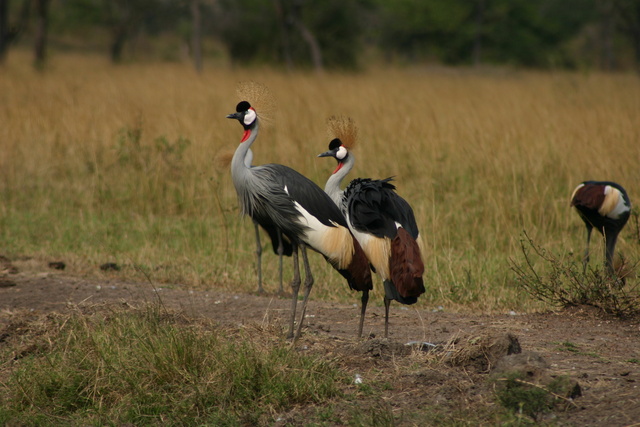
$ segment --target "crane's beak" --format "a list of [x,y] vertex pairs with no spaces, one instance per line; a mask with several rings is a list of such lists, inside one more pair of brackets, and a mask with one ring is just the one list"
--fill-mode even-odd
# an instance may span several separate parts
[[330,150],[328,151],[327,151],[318,155],[317,157],[334,157],[335,155],[335,150]]
[[226,117],[226,118],[233,119],[241,120],[242,116],[242,112],[235,112],[237,113],[229,114]]

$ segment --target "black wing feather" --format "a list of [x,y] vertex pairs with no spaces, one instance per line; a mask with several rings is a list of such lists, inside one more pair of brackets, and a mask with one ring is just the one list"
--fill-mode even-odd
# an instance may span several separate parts
[[298,172],[286,166],[277,164],[269,164],[264,166],[272,170],[283,188],[286,186],[288,192],[292,199],[299,203],[302,207],[326,226],[334,226],[337,224],[349,228],[344,217],[333,201],[317,184]]
[[397,235],[396,221],[415,239],[418,235],[418,229],[412,208],[406,201],[395,192],[396,187],[390,183],[394,178],[388,178],[381,180],[376,180],[359,178],[352,180],[345,190],[344,196],[347,201],[347,206],[350,222],[356,230],[373,234],[377,237],[388,237],[392,239]]

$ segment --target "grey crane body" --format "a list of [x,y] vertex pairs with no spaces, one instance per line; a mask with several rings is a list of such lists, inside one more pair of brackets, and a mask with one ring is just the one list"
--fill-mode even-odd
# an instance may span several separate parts
[[[377,180],[358,178],[351,181],[343,192],[340,188],[341,182],[354,166],[355,158],[337,138],[330,142],[328,151],[318,157],[334,157],[338,162],[338,166],[326,182],[325,191],[342,211],[352,232],[366,253],[373,270],[381,276],[385,290],[385,337],[388,336],[388,322],[390,301],[395,300],[403,304],[413,304],[425,290],[422,278],[424,267],[419,246],[419,233],[414,214],[410,205],[395,192],[395,186],[391,184],[392,178]],[[363,298],[362,318],[366,309]]]
[[[308,262],[306,248],[308,247],[322,254],[325,258],[348,282],[350,287],[355,289],[372,288],[371,277],[366,256],[349,231],[345,218],[337,207],[323,190],[310,180],[289,167],[277,164],[269,164],[254,166],[246,161],[250,148],[257,136],[259,128],[259,121],[255,112],[248,102],[242,101],[236,108],[237,112],[226,117],[239,120],[245,131],[242,139],[232,159],[231,166],[232,179],[237,192],[242,212],[266,229],[274,228],[280,231],[291,242],[293,249],[294,277],[292,283],[292,308],[289,331],[289,337],[297,338],[301,332],[307,301],[314,281]],[[298,247],[301,251],[305,270],[305,291],[301,316],[295,336],[293,332],[298,293],[301,281],[298,264]]]

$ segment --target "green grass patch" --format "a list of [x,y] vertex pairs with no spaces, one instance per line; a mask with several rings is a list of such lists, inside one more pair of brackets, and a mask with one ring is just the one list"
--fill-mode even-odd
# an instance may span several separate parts
[[273,415],[297,405],[317,403],[338,395],[343,375],[328,362],[298,353],[286,342],[277,340],[266,346],[240,333],[218,330],[212,325],[196,325],[174,315],[164,314],[154,307],[139,311],[115,311],[108,314],[57,316],[49,318],[47,331],[58,331],[40,339],[37,346],[18,360],[7,381],[1,385],[0,424],[48,425],[53,420],[65,424],[123,424],[146,425],[164,423],[179,425],[209,424],[214,425],[243,425],[268,424],[273,421]]
[[497,379],[496,396],[499,403],[505,408],[511,411],[512,413],[529,417],[535,421],[539,420],[542,415],[549,412],[558,406],[572,402],[566,397],[573,393],[572,387],[575,387],[566,376],[559,376],[544,386],[527,381],[526,374],[519,372],[513,372],[508,374],[503,378]]

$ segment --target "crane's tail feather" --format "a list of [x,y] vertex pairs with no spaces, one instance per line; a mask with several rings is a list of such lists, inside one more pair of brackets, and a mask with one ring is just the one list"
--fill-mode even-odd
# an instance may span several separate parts
[[[399,296],[405,299],[411,299],[416,298],[426,291],[423,282],[424,265],[421,256],[419,245],[404,228],[399,227],[397,234],[392,241],[391,246],[390,269],[390,278]],[[401,302],[398,298],[392,298]]]
[[398,301],[400,303],[405,305],[409,305],[413,304],[417,302],[418,298],[417,296],[413,297],[403,297],[398,291],[398,290],[390,280],[384,280],[383,282],[384,286],[385,294],[386,299]]

